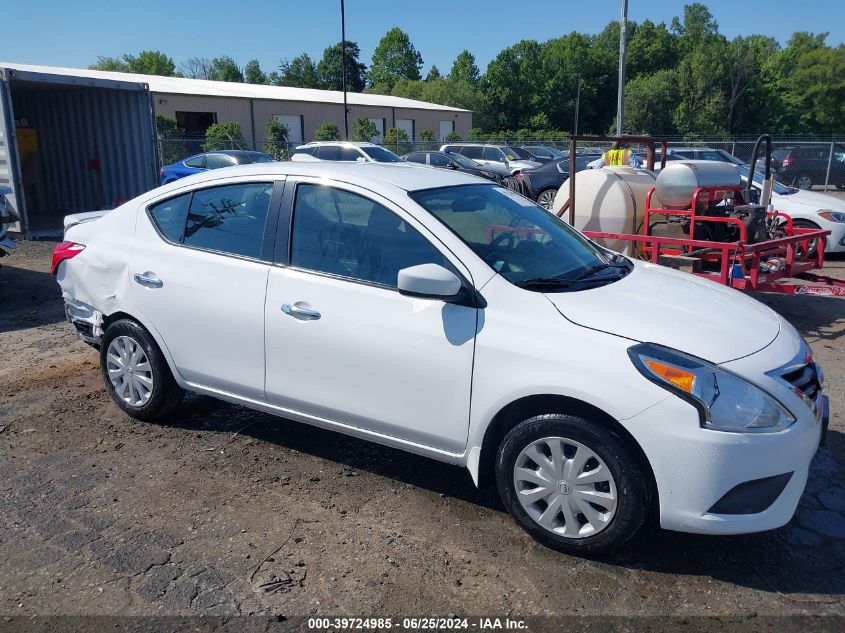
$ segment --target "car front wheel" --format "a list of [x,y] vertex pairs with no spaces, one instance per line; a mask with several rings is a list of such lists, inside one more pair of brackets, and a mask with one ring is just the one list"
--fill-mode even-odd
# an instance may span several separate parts
[[641,468],[631,456],[621,439],[604,426],[583,418],[562,414],[548,414],[532,417],[518,424],[505,437],[500,446],[496,461],[497,486],[503,502],[516,521],[538,542],[554,549],[569,553],[594,553],[620,546],[634,535],[646,517],[649,501],[648,487]]
[[115,403],[132,418],[148,421],[159,419],[171,413],[181,402],[184,392],[177,384],[163,355],[154,339],[140,324],[128,319],[120,319],[109,325],[104,334],[100,347],[101,371],[108,392]]
[[807,190],[811,189],[814,183],[812,178],[809,174],[805,173],[798,176],[794,181],[794,185],[798,188],[803,190]]

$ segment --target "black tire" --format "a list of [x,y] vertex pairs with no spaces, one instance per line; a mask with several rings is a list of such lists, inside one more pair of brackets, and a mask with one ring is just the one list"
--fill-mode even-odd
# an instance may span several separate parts
[[[793,220],[793,227],[818,230],[821,228],[811,221],[802,219]],[[809,242],[808,256],[813,257],[817,254],[819,239],[814,239]],[[798,246],[799,251],[803,249],[801,243]]]
[[[551,188],[547,188],[543,190],[537,195],[536,202],[541,206],[549,211],[553,210],[553,202],[558,190],[553,187]],[[550,199],[548,202],[548,206],[545,204],[546,200],[550,195]]]
[[815,184],[814,180],[810,174],[805,172],[797,175],[793,181],[793,186],[805,190],[811,190],[814,184]]
[[[110,324],[105,331],[100,347],[101,372],[107,390],[113,401],[132,418],[145,421],[151,421],[161,419],[174,411],[182,401],[185,392],[176,382],[162,353],[153,337],[138,323],[129,319],[120,319]],[[147,401],[140,405],[134,405],[119,396],[109,376],[108,367],[108,354],[111,343],[119,337],[125,337],[137,343],[146,355],[149,363],[152,380],[152,387]]]
[[[575,554],[594,554],[616,548],[630,539],[642,525],[647,515],[650,503],[649,487],[641,468],[627,449],[624,442],[605,426],[577,416],[562,414],[545,414],[529,418],[512,428],[502,441],[495,462],[497,485],[502,502],[520,526],[538,542],[557,551]],[[606,526],[592,535],[573,538],[564,536],[545,528],[529,515],[517,496],[514,480],[514,469],[522,451],[534,442],[549,437],[562,438],[579,443],[597,455],[608,468],[613,478],[617,498],[615,511]],[[578,515],[579,524],[583,515]]]

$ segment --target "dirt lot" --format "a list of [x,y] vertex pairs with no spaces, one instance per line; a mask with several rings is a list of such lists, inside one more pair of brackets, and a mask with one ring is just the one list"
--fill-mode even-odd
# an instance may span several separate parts
[[[101,614],[363,614],[367,615],[434,614],[652,614],[754,616],[786,614],[845,614],[845,464],[845,301],[834,298],[758,296],[796,325],[809,340],[826,371],[833,414],[829,439],[813,462],[808,490],[792,523],[779,531],[742,537],[704,537],[647,529],[621,551],[605,560],[586,560],[555,553],[532,542],[488,495],[477,492],[465,470],[204,398],[190,397],[171,426],[138,423],[126,417],[110,402],[101,384],[96,351],[75,340],[64,321],[58,287],[47,273],[52,243],[25,243],[0,269],[0,615]],[[845,260],[831,263],[831,273],[845,277]]]

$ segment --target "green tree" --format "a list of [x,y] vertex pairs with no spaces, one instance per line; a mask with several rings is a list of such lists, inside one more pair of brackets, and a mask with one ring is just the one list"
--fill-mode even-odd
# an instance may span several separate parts
[[479,81],[480,74],[475,58],[469,50],[465,49],[456,57],[449,74],[449,78],[454,80],[463,81],[471,84],[475,84]]
[[243,82],[244,78],[243,74],[232,57],[226,56],[223,56],[212,59],[209,69],[209,79],[218,81],[235,82]]
[[184,138],[185,130],[178,126],[177,121],[173,118],[162,115],[156,115],[156,124],[157,136],[159,141],[160,159],[163,165],[174,163],[185,155],[185,147],[182,139]]
[[359,142],[370,142],[379,135],[379,131],[374,122],[367,118],[361,117],[354,122],[352,140]]
[[[332,90],[342,90],[342,41],[325,49],[321,61],[317,64],[316,71],[321,88]],[[367,68],[365,64],[359,62],[360,48],[356,42],[346,41],[346,72],[347,90],[354,92],[361,92],[365,89]]]
[[433,65],[425,77],[425,82],[429,82],[441,79],[441,74],[439,70],[436,65]]
[[163,76],[177,76],[176,67],[172,59],[160,51],[144,50],[137,55],[125,54],[120,59],[111,57],[99,57],[96,63],[88,67],[92,69],[104,70]]
[[224,122],[210,125],[206,132],[206,139],[202,149],[205,151],[212,151],[226,149],[246,149],[246,143],[243,137],[240,125],[235,122]]
[[728,82],[726,94],[726,103],[725,128],[731,135],[746,131],[753,132],[766,128],[768,108],[759,108],[760,103],[771,103],[772,99],[771,89],[763,83],[766,70],[779,49],[778,43],[772,38],[760,35],[754,35],[747,37],[737,37],[727,46],[727,60]]
[[336,124],[329,122],[322,122],[315,131],[314,138],[315,141],[335,141],[340,140],[341,137],[339,128]]
[[652,75],[658,71],[673,68],[678,62],[677,37],[670,32],[665,23],[655,24],[649,20],[645,20],[644,22],[636,26],[633,35],[628,38],[626,65],[626,78],[631,79],[644,75]]
[[289,133],[289,127],[273,118],[271,118],[266,125],[265,132],[264,151],[278,160],[286,160],[289,155],[288,137]]
[[420,80],[421,76],[420,72],[423,62],[420,54],[411,43],[408,35],[397,26],[388,31],[378,44],[373,54],[369,75],[371,85],[382,83],[392,88],[398,79]]
[[444,140],[447,142],[455,142],[463,140],[461,136],[457,132],[453,131],[451,131],[446,135]]
[[404,154],[410,151],[411,147],[408,135],[404,129],[398,128],[390,128],[384,133],[383,145],[398,154]]
[[672,120],[672,113],[678,102],[677,79],[673,70],[662,70],[650,75],[642,74],[626,83],[624,128],[626,133],[635,134],[668,135],[675,133]]
[[530,119],[539,109],[543,97],[545,80],[542,64],[542,46],[534,40],[524,40],[501,51],[490,63],[480,83],[493,113],[493,125],[500,129],[516,129],[527,126]]
[[244,82],[252,84],[267,84],[267,76],[261,69],[258,60],[253,59],[248,62],[244,68]]
[[280,77],[278,85],[294,87],[309,88],[320,88],[320,82],[318,77],[317,68],[313,61],[307,53],[303,53],[292,60],[283,60],[280,65]]

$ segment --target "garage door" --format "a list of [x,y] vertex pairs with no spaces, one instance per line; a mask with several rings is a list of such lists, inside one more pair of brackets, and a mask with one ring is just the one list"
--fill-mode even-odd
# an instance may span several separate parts
[[414,140],[415,133],[414,126],[414,119],[396,119],[396,128],[404,130],[407,134],[409,140]]
[[446,138],[450,133],[454,131],[454,120],[449,120],[447,121],[439,121],[439,136],[440,140],[446,140]]
[[376,125],[378,132],[377,136],[373,137],[372,142],[375,143],[381,143],[382,141],[385,130],[385,118],[369,118],[369,122],[370,121]]
[[291,143],[303,143],[303,132],[302,115],[274,115],[274,119],[288,127],[288,141]]

